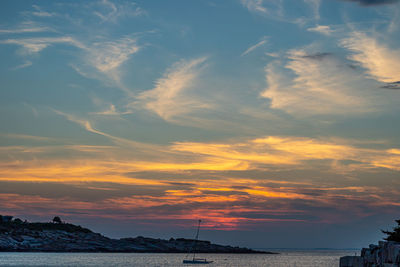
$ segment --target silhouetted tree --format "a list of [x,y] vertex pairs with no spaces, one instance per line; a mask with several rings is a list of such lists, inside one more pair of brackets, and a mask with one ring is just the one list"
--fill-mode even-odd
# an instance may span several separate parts
[[62,222],[59,216],[55,216],[52,221],[54,222],[52,223],[57,223],[61,224]]
[[400,219],[398,220],[394,220],[396,221],[398,225],[392,229],[394,230],[392,231],[387,231],[381,230],[383,233],[387,235],[387,237],[383,239],[390,241],[400,242]]

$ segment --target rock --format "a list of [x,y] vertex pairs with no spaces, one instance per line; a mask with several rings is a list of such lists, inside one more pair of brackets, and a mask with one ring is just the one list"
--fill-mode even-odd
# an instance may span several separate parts
[[340,267],[363,267],[363,258],[360,256],[345,256],[340,258]]
[[380,241],[378,245],[369,244],[369,248],[363,248],[361,252],[361,256],[349,256],[341,257],[340,262],[340,267],[357,267],[361,266],[374,267],[390,267],[394,266],[399,267],[400,265],[400,243],[391,241]]
[[[11,222],[0,223],[0,251],[52,252],[139,252],[186,253],[191,250],[194,243],[194,239],[188,239],[180,238],[167,240],[142,237],[116,239],[112,239],[91,231],[85,228],[71,224],[37,223],[23,223],[15,224]],[[213,253],[270,253],[272,252],[257,251],[246,248],[232,247],[213,244],[208,241],[197,240],[196,245],[196,252]]]

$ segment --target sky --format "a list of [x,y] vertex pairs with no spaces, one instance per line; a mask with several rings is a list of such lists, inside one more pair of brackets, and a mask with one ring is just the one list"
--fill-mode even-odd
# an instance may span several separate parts
[[2,0],[0,7],[0,213],[33,221],[49,221],[55,216],[115,238],[140,235],[159,238],[194,237],[197,219],[203,220],[200,238],[219,243],[257,248],[359,248],[383,239],[380,229],[391,229],[400,213],[400,0],[217,0],[125,1],[109,0],[87,1],[20,1]]

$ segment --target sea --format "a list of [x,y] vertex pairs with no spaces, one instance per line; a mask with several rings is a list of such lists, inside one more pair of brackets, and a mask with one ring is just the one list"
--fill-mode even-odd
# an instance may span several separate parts
[[[154,267],[163,266],[173,267],[182,266],[193,266],[190,264],[182,264],[183,259],[192,257],[192,255],[170,253],[166,254],[162,253],[47,253],[7,252],[0,252],[0,266],[122,266],[139,266],[137,267],[146,266]],[[340,257],[348,255],[350,256],[359,255],[359,250],[268,250],[281,254],[208,254],[208,253],[196,255],[196,258],[205,258],[213,263],[203,266],[248,267],[268,266],[275,267],[338,267]]]

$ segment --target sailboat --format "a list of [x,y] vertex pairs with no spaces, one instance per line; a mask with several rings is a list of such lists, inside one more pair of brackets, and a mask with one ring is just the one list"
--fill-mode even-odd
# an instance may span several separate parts
[[191,250],[193,251],[193,255],[192,259],[185,259],[183,260],[183,264],[208,264],[214,262],[212,261],[207,261],[204,257],[204,259],[195,257],[196,247],[198,239],[200,226],[201,220],[198,220],[198,224],[197,231],[195,239],[193,246]]

